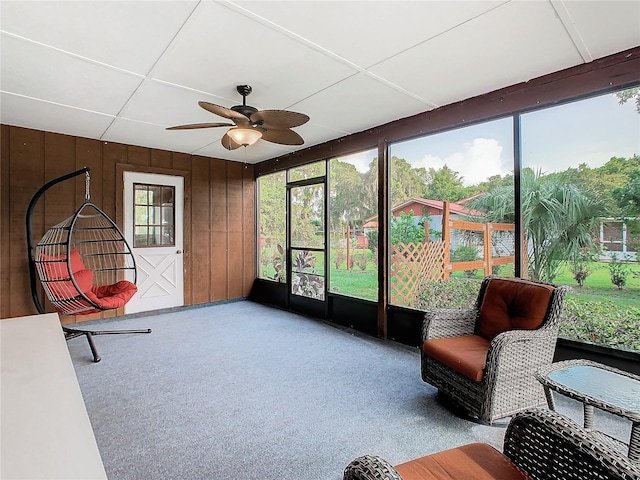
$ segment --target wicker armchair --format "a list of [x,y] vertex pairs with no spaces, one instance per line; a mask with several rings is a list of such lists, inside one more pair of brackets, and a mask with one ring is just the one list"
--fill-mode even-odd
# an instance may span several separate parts
[[515,414],[506,430],[502,454],[486,444],[471,444],[437,453],[394,466],[378,456],[366,455],[354,459],[344,470],[344,480],[410,480],[442,478],[468,480],[485,479],[582,480],[640,480],[640,466],[621,453],[596,439],[575,422],[555,412],[544,409],[532,409]]
[[525,409],[546,404],[542,385],[533,377],[536,371],[552,362],[558,332],[560,315],[568,287],[519,279],[490,276],[483,279],[474,309],[439,309],[426,312],[423,327],[421,362],[422,379],[438,389],[439,398],[487,424]]

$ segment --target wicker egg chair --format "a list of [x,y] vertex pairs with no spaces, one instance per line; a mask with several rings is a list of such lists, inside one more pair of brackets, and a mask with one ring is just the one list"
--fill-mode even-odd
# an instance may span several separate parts
[[[135,258],[121,231],[105,213],[90,201],[89,186],[89,168],[85,168],[55,179],[43,186],[33,197],[27,212],[27,236],[32,297],[37,310],[45,314],[45,309],[39,299],[36,281],[37,276],[47,297],[54,308],[64,315],[84,315],[123,307],[137,291]],[[36,202],[47,189],[58,183],[83,173],[86,175],[86,192],[85,201],[73,215],[49,229],[34,248],[32,242],[31,219]],[[65,337],[69,339],[84,335],[88,340],[95,362],[101,361],[91,336],[110,334],[151,333],[151,329],[139,330],[120,330],[100,331],[80,330],[63,326]]]

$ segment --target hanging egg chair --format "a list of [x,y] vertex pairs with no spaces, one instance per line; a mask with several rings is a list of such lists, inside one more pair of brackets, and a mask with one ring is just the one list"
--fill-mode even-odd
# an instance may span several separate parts
[[[34,195],[27,212],[27,238],[33,303],[41,314],[46,312],[39,299],[35,280],[36,274],[50,303],[59,312],[66,315],[85,315],[123,307],[137,291],[135,283],[137,278],[135,258],[121,231],[103,211],[90,201],[89,185],[90,187],[89,168],[85,168],[53,180],[45,185]],[[82,173],[86,175],[85,190],[85,201],[72,216],[48,229],[40,241],[32,247],[31,218],[37,200],[51,186]],[[67,339],[86,335],[96,363],[100,360],[91,335],[133,333],[150,333],[151,329],[133,330],[92,331],[74,329],[62,326]]]
[[85,201],[74,215],[49,229],[35,247],[34,260],[39,278],[49,300],[56,310],[66,315],[78,315],[95,313],[105,310],[122,308],[137,291],[135,258],[118,228],[104,212],[91,202]]

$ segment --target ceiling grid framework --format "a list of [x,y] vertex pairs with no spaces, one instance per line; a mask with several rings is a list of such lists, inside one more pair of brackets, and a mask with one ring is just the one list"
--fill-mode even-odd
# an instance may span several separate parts
[[[598,0],[360,1],[146,1],[1,1],[0,6],[0,121],[4,124],[248,163],[256,163],[426,111],[640,46],[640,0]],[[278,145],[261,140],[250,147],[228,151],[219,143],[227,128],[167,131],[173,125],[226,121],[198,106],[200,100],[227,107],[242,103],[235,86],[243,84],[254,87],[248,103],[261,110],[293,110],[310,116],[310,122],[293,129],[306,140],[303,146]]]

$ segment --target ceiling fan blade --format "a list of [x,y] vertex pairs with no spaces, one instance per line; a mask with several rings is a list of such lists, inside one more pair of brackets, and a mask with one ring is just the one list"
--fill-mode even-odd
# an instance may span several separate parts
[[241,145],[232,140],[225,132],[225,135],[222,137],[221,142],[224,148],[228,150],[234,150],[240,147],[241,147]]
[[297,133],[295,131],[288,129],[273,129],[271,130],[258,127],[262,133],[262,139],[270,142],[285,145],[302,145],[304,142],[303,138]]
[[204,109],[210,112],[229,119],[243,121],[248,120],[246,116],[240,113],[228,108],[203,101],[199,101],[198,104]]
[[227,126],[233,126],[233,124],[227,123],[200,123],[196,124],[190,124],[168,127],[167,126],[166,130],[179,130],[192,129],[207,128]]
[[283,110],[263,110],[253,113],[251,116],[251,121],[258,125],[268,129],[285,129],[299,126],[309,121],[309,116],[301,113]]

